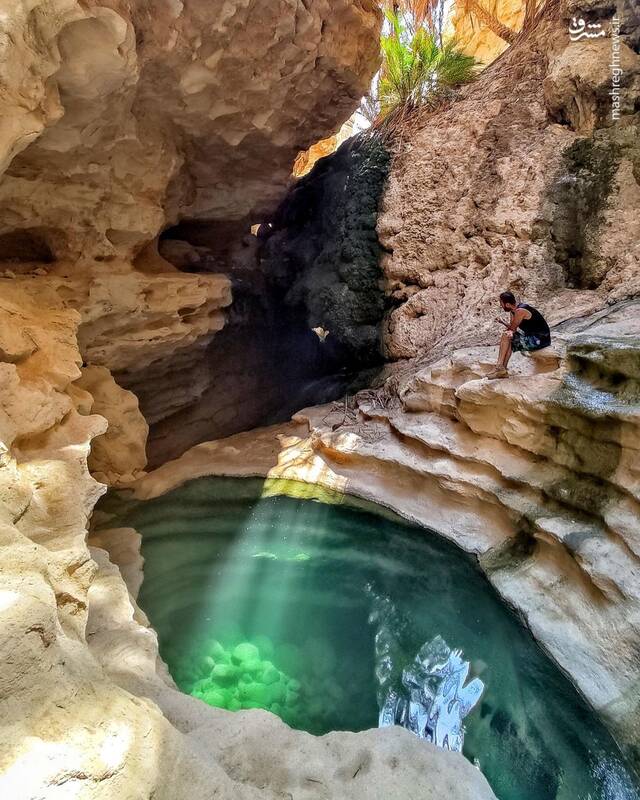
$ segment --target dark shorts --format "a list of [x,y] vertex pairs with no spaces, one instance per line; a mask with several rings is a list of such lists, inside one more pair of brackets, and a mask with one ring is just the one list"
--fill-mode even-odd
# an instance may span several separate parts
[[528,335],[518,331],[516,331],[513,336],[512,341],[512,350],[518,352],[529,352],[538,350],[550,346],[551,341],[549,336]]

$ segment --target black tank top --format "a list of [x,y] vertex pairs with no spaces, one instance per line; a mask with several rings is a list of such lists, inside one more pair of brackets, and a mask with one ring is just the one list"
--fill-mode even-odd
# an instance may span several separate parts
[[518,327],[522,330],[525,335],[533,335],[541,337],[550,337],[550,330],[546,321],[540,312],[529,304],[521,303],[516,307],[525,309],[531,313],[530,319],[526,319],[521,322]]

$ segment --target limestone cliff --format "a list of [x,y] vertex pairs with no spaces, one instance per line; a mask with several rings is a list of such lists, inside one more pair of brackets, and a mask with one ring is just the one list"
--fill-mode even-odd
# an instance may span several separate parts
[[230,282],[233,299],[224,328],[214,337],[201,337],[193,346],[159,355],[151,363],[130,361],[113,372],[118,383],[138,396],[141,410],[150,426],[148,456],[153,467],[176,456],[198,442],[285,420],[301,407],[334,399],[356,380],[361,382],[382,363],[380,336],[386,301],[380,282],[380,249],[375,229],[376,215],[389,165],[389,154],[378,137],[360,136],[345,142],[333,157],[319,161],[310,173],[297,180],[267,222],[238,242],[225,240],[230,230],[221,231],[210,222],[180,224],[165,232],[158,247],[163,255],[205,280],[208,272],[223,269]]
[[[455,3],[449,24],[449,32],[455,37],[458,44],[465,53],[475,57],[477,61],[484,66],[488,65],[499,55],[507,49],[508,43],[494,33],[491,29],[465,10],[463,3]],[[521,30],[524,14],[525,3],[521,0],[494,0],[490,2],[483,1],[482,5],[494,14],[500,22],[516,33]]]
[[293,167],[293,175],[298,178],[302,177],[310,172],[319,160],[335,152],[341,144],[354,135],[354,128],[355,114],[341,127],[339,131],[331,136],[314,143],[308,150],[300,152],[296,158]]
[[[389,316],[386,337],[387,352],[393,360],[443,352],[454,345],[489,341],[499,292],[509,288],[539,306],[555,321],[640,292],[640,187],[638,183],[639,120],[635,104],[639,90],[638,23],[631,4],[621,11],[620,61],[625,75],[621,92],[621,119],[612,125],[610,87],[611,37],[570,42],[567,29],[573,6],[550,4],[538,29],[515,44],[444,111],[425,116],[406,140],[392,167],[377,230],[386,253],[382,263],[390,293],[397,306]],[[589,12],[595,18],[610,19],[616,11],[612,2],[591,2]]]

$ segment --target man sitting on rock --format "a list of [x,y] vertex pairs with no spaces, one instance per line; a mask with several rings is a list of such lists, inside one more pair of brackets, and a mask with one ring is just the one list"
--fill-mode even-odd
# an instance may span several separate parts
[[511,316],[510,322],[503,321],[499,316],[495,320],[508,329],[501,336],[498,360],[495,370],[487,375],[488,379],[501,378],[508,376],[507,366],[513,351],[529,352],[548,347],[551,343],[550,329],[542,314],[534,307],[525,303],[517,303],[513,293],[507,291],[500,294],[500,303],[503,310],[509,312]]

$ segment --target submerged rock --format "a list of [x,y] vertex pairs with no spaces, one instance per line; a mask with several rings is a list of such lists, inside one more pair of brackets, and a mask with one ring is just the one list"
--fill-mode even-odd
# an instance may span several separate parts
[[400,696],[391,690],[381,711],[379,727],[385,727],[391,724],[400,724],[418,736],[442,748],[461,752],[464,740],[463,720],[477,704],[484,689],[484,683],[477,677],[464,686],[469,670],[469,663],[462,660],[460,651],[452,651],[439,635],[422,647],[411,666],[403,671],[402,683],[405,690],[405,696]]
[[474,678],[465,686],[470,667],[469,662],[463,661],[461,650],[451,650],[442,637],[438,635],[422,646],[409,666],[402,668],[402,651],[397,638],[403,624],[394,605],[389,598],[377,595],[373,588],[367,587],[373,599],[373,608],[369,622],[377,626],[375,640],[376,662],[376,676],[379,686],[379,727],[402,726],[421,738],[445,749],[461,752],[464,740],[463,720],[477,704],[484,690],[484,683],[478,678]]
[[255,642],[242,641],[234,646],[226,647],[216,639],[201,641],[193,651],[171,654],[169,660],[174,678],[182,690],[211,706],[237,712],[242,709],[259,708],[270,711],[291,724],[295,722],[300,710],[300,683],[279,669],[266,657],[266,653],[273,652],[273,647],[267,637],[261,637],[262,652]]

